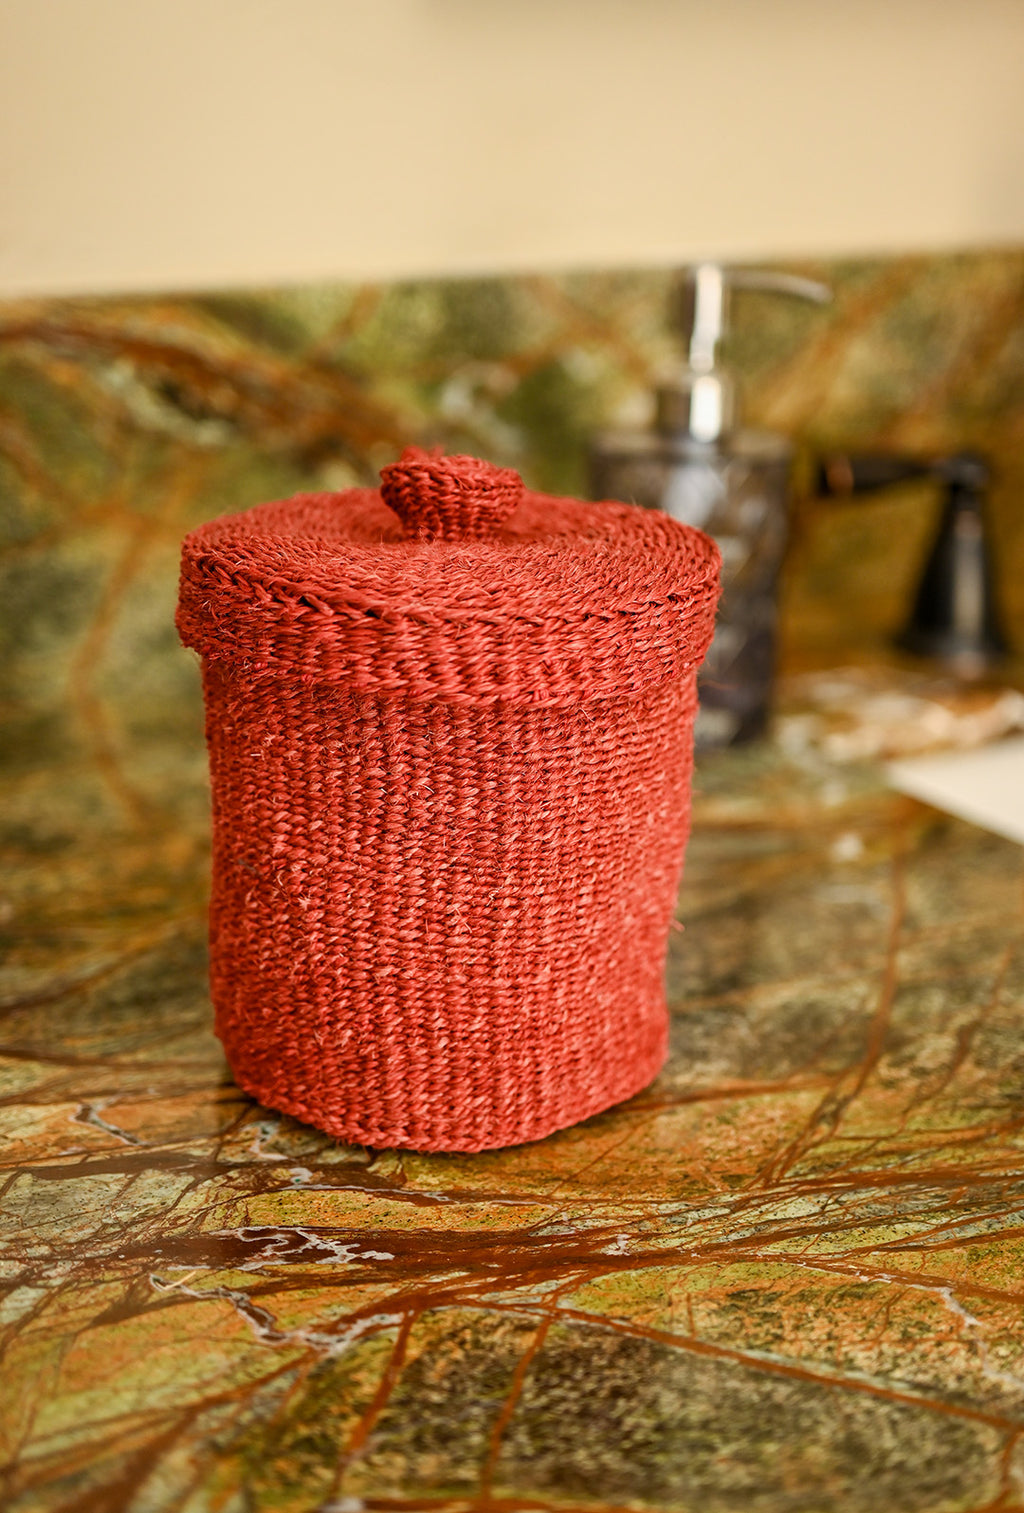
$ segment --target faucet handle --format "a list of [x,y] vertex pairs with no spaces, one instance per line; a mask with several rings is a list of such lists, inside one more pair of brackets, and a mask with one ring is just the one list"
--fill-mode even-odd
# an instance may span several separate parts
[[896,453],[874,452],[829,455],[820,459],[817,466],[816,491],[821,497],[844,497],[869,493],[918,479],[931,479],[964,496],[981,497],[991,481],[991,469],[985,457],[971,450],[933,457],[917,457]]
[[815,492],[822,497],[849,497],[892,487],[911,480],[934,476],[932,461],[886,453],[830,454],[818,461]]

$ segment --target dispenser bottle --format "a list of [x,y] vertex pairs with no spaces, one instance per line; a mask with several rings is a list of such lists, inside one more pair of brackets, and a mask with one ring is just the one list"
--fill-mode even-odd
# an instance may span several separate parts
[[770,710],[775,657],[777,583],[786,541],[792,445],[780,434],[739,429],[736,379],[720,360],[718,347],[727,330],[730,288],[757,289],[825,303],[831,296],[826,286],[795,276],[701,264],[683,273],[678,287],[676,320],[687,347],[682,363],[657,390],[654,428],[603,433],[592,450],[592,491],[596,499],[614,499],[659,509],[714,536],[722,552],[722,594],[715,636],[700,676],[700,708],[695,734],[698,747],[727,746],[752,739],[764,732]]

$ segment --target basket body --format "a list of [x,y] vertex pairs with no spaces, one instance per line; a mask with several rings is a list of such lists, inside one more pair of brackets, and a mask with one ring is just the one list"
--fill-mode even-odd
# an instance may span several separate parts
[[202,656],[213,797],[211,980],[217,1029],[239,1085],[265,1103],[350,1142],[425,1150],[475,1151],[539,1138],[637,1093],[661,1068],[668,1038],[662,971],[688,827],[697,669],[712,635],[718,552],[707,538],[654,513],[524,494],[517,475],[469,460],[406,455],[381,490],[295,497],[199,527],[185,542],[177,626]]
[[538,1138],[624,1099],[649,1083],[665,1060],[667,1034],[663,965],[688,825],[695,678],[590,706],[474,709],[355,695],[331,685],[286,690],[273,678],[252,680],[215,666],[205,676],[214,809],[211,975],[217,1027],[238,1083],[259,1100],[353,1143],[470,1151]]

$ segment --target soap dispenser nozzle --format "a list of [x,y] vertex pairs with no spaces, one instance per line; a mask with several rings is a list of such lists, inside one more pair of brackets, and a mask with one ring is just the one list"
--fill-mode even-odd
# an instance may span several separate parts
[[728,268],[707,261],[682,270],[677,287],[672,320],[686,342],[686,359],[676,375],[657,390],[656,422],[658,430],[702,443],[713,443],[734,429],[738,422],[737,385],[731,370],[719,362],[718,345],[728,331],[730,290],[736,288],[782,294],[821,303],[831,300],[831,291],[825,285],[801,276],[765,270]]

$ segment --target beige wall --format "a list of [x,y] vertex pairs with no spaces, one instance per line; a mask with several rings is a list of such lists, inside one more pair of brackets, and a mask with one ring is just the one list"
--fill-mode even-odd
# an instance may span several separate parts
[[1024,0],[0,0],[0,293],[121,290],[576,265],[660,263],[707,255],[743,258],[970,246],[1024,240]]

